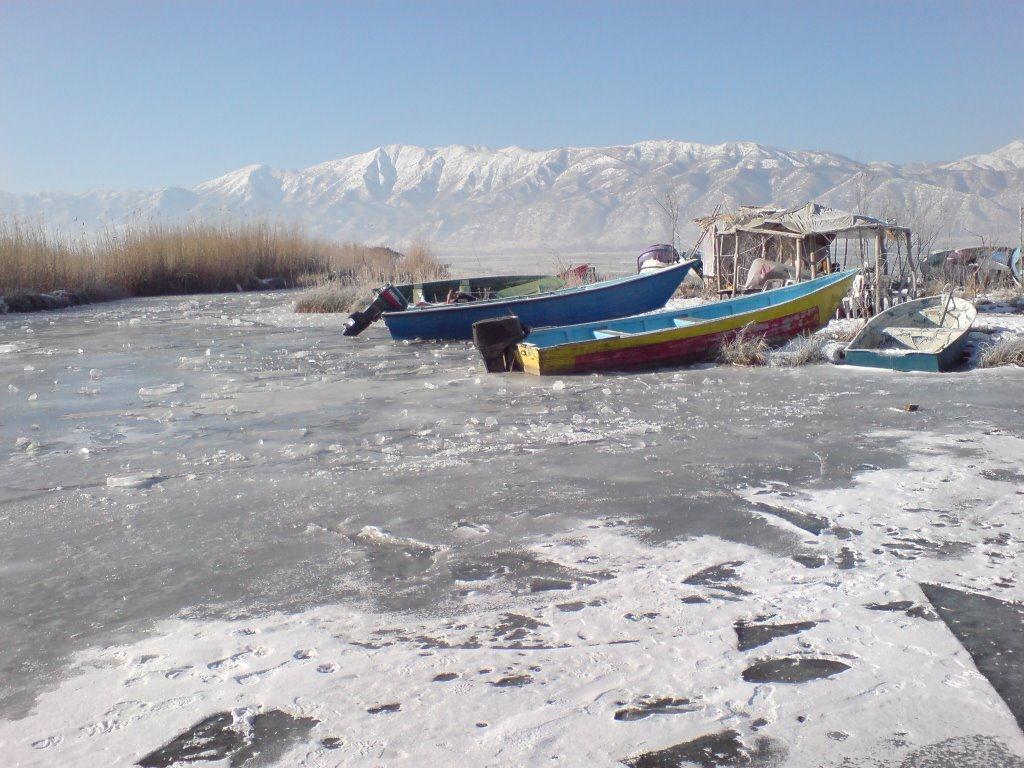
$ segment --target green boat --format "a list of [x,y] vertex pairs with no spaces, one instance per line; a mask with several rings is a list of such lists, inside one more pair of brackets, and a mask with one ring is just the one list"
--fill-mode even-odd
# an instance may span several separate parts
[[427,303],[447,303],[452,297],[460,297],[464,300],[483,300],[497,298],[508,298],[555,290],[565,287],[565,281],[561,278],[549,275],[507,275],[496,276],[441,280],[412,284],[403,284],[394,286],[410,304]]

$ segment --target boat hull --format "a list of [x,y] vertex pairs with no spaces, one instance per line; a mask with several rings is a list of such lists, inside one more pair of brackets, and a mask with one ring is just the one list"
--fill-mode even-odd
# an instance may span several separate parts
[[[848,291],[855,274],[851,274],[788,301],[727,315],[729,302],[720,302],[724,316],[700,321],[681,327],[635,334],[631,336],[573,342],[545,347],[530,344],[529,339],[517,347],[518,359],[525,372],[537,375],[584,373],[600,371],[643,369],[690,364],[715,358],[722,346],[749,325],[749,333],[763,335],[770,344],[782,343],[802,333],[814,331],[826,324]],[[747,306],[740,303],[749,299],[735,300],[737,308]]]
[[[976,312],[972,304],[961,299],[950,299],[945,296],[931,296],[897,305],[875,316],[850,343],[842,355],[845,364],[906,372],[943,372],[955,368],[962,360]],[[936,314],[945,324],[940,326],[935,319]],[[948,301],[953,311],[943,310]]]
[[846,364],[862,367],[869,367],[904,372],[946,372],[956,367],[963,358],[967,341],[967,334],[938,354],[913,352],[893,355],[867,350],[849,350],[843,355]]
[[473,322],[515,314],[524,325],[532,328],[575,324],[622,317],[654,310],[664,306],[697,261],[686,261],[654,273],[639,275],[533,296],[497,301],[483,301],[428,308],[413,308],[399,312],[384,313],[383,317],[391,336],[397,340],[468,340],[472,338]]

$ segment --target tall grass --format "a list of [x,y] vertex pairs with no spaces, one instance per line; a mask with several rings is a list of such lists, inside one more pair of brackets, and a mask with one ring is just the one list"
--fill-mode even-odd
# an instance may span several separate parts
[[236,224],[166,224],[154,222],[105,233],[91,241],[72,241],[50,234],[43,226],[16,219],[0,223],[0,296],[67,290],[97,300],[105,298],[230,291],[255,287],[256,279],[283,278],[288,285],[321,283],[332,278],[343,283],[405,282],[447,275],[447,269],[423,246],[415,246],[405,255],[387,248],[335,243],[310,237],[296,227],[256,222]]
[[373,300],[372,285],[348,284],[334,279],[311,287],[302,293],[296,302],[295,311],[301,313],[336,313],[351,312],[362,309]]
[[805,365],[826,361],[824,346],[827,340],[823,337],[807,333],[795,337],[770,355],[770,364],[777,367],[799,367]]
[[318,276],[296,302],[296,311],[302,313],[350,312],[365,307],[373,298],[373,289],[385,283],[402,284],[445,279],[449,277],[448,267],[440,262],[425,245],[415,244],[404,254],[386,248],[351,245],[342,246],[332,257],[329,276]]
[[14,220],[0,223],[0,295],[25,292],[48,292],[61,288],[92,293],[99,291],[102,285],[102,276],[98,274],[92,258],[87,258],[81,249],[77,249],[67,241],[49,235],[43,227]]
[[735,336],[723,343],[719,351],[718,360],[721,363],[740,366],[760,366],[767,365],[768,361],[769,346],[764,334],[754,330],[754,324],[752,321],[742,328]]
[[980,363],[981,367],[996,367],[1008,365],[1024,366],[1024,335],[1018,334],[1005,334],[995,342],[984,345],[981,349]]

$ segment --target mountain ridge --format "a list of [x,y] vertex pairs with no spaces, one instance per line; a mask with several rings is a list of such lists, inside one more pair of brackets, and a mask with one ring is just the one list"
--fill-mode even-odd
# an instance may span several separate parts
[[299,225],[320,236],[373,243],[401,244],[422,239],[449,253],[626,251],[667,237],[671,228],[659,203],[674,195],[679,205],[682,234],[688,238],[696,229],[689,221],[722,203],[726,209],[741,204],[797,205],[809,200],[897,219],[907,226],[940,231],[937,240],[949,242],[1006,238],[1016,234],[1017,207],[1024,198],[1024,140],[1015,140],[993,151],[943,163],[898,164],[856,161],[839,153],[819,150],[789,150],[749,141],[710,144],[666,139],[603,147],[560,147],[541,151],[514,146],[494,149],[470,144],[429,148],[395,143],[291,171],[255,162],[187,188],[169,187],[147,190],[20,194],[0,192],[0,215],[38,218],[50,228],[69,234],[88,234],[149,219],[181,221],[265,218]]

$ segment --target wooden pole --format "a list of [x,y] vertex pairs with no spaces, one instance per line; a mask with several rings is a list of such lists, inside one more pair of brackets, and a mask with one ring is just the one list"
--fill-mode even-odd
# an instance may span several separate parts
[[721,281],[721,243],[720,236],[717,232],[717,226],[713,234],[713,254],[716,282],[716,292],[720,297],[722,288]]
[[911,288],[907,298],[911,300],[917,298],[917,270],[918,266],[915,262],[912,251],[912,238],[910,229],[906,229],[904,233],[906,241],[908,263],[910,267],[910,272]]
[[739,255],[740,249],[739,234],[738,230],[734,235],[735,244],[733,270],[732,295],[734,297],[736,296],[738,287],[739,265]]
[[803,245],[803,240],[802,238],[795,241],[795,277],[796,283],[800,283],[802,280],[801,273]]
[[877,314],[883,310],[882,291],[882,273],[883,265],[884,233],[880,232],[876,232],[875,237],[875,270],[874,291],[875,295],[874,300],[874,314]]

